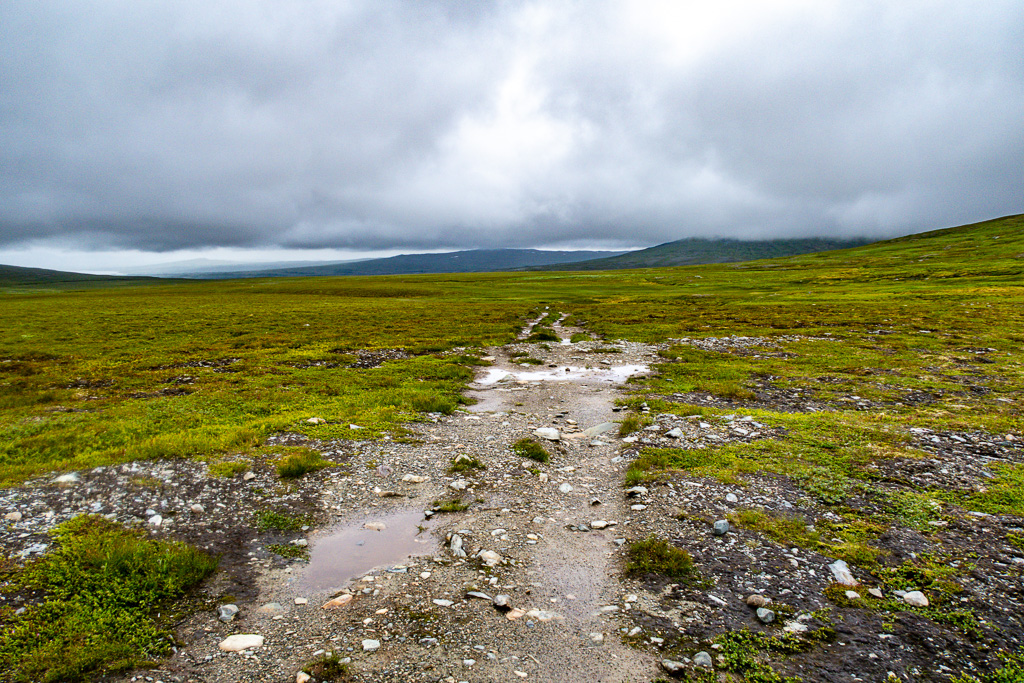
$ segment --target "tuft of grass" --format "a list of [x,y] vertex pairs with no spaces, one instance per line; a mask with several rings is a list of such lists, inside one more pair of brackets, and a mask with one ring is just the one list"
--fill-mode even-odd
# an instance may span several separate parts
[[639,416],[635,414],[631,414],[621,421],[618,433],[620,437],[627,436],[638,431],[644,426],[652,422],[651,418]]
[[437,513],[448,513],[461,512],[469,508],[469,504],[464,502],[460,499],[450,499],[448,500],[435,500],[433,503],[433,510]]
[[758,532],[785,546],[797,546],[845,561],[852,565],[868,568],[877,566],[882,551],[869,545],[867,541],[875,539],[884,531],[883,527],[866,520],[854,518],[835,523],[819,518],[812,527],[805,519],[795,516],[770,513],[762,509],[739,509],[728,516],[729,521],[738,527]]
[[538,462],[547,463],[550,459],[550,455],[546,449],[536,440],[531,438],[522,438],[514,443],[512,447],[513,451],[516,455],[534,460]]
[[308,559],[309,555],[309,551],[308,547],[304,547],[291,544],[268,544],[267,549],[276,554],[282,557],[292,559]]
[[322,459],[321,455],[315,450],[307,448],[300,448],[283,456],[276,464],[276,470],[281,478],[296,478],[334,464],[333,462]]
[[571,335],[570,340],[571,343],[575,343],[583,341],[590,341],[592,338],[590,334],[580,332],[582,333],[575,333]]
[[516,363],[527,365],[540,365],[544,364],[544,361],[536,358],[530,357],[520,357],[516,359]]
[[463,454],[454,458],[452,464],[448,470],[452,473],[461,473],[486,469],[486,465],[476,457]]
[[545,328],[536,329],[527,337],[526,341],[531,342],[538,342],[561,341],[557,334],[550,330]]
[[303,667],[302,671],[312,676],[315,681],[325,681],[340,682],[349,680],[350,670],[346,664],[342,663],[340,659],[337,655],[332,654],[323,656],[317,659]]
[[271,530],[284,531],[298,531],[304,526],[309,525],[311,520],[308,515],[295,515],[284,512],[272,510],[261,510],[256,512],[255,517],[255,525],[258,530],[263,531]]
[[224,460],[212,463],[208,467],[208,473],[212,476],[222,478],[232,478],[249,470],[252,464],[246,461],[233,461]]
[[678,579],[691,578],[695,572],[694,564],[691,556],[685,549],[677,548],[664,539],[652,536],[642,540],[631,542],[627,550],[626,572],[631,575],[656,574]]
[[950,679],[951,683],[1024,683],[1024,655],[1002,652],[998,655],[1002,666],[993,671],[976,675],[968,673],[963,673]]
[[140,531],[129,530],[100,516],[82,515],[57,527],[52,533],[57,546],[38,561],[30,564],[15,578],[18,585],[41,592],[43,601],[28,605],[22,614],[4,614],[4,627],[0,634],[0,670],[6,672],[6,681],[78,681],[148,665],[169,653],[174,640],[168,629],[172,622],[168,609],[182,610],[182,604],[170,605],[216,569],[217,559],[183,543],[153,540]]

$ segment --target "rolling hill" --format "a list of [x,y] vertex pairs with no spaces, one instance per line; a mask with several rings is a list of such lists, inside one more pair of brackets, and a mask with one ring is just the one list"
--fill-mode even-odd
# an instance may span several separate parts
[[747,241],[723,239],[687,238],[611,257],[594,259],[582,262],[529,266],[528,270],[608,270],[667,267],[736,262],[775,258],[855,247],[868,244],[870,240],[834,240],[814,238]]
[[480,249],[445,253],[412,254],[362,261],[266,270],[239,271],[222,273],[207,273],[197,277],[216,279],[264,277],[350,276],[506,271],[557,263],[570,263],[619,255],[624,252],[578,251],[547,251],[532,249],[507,249],[485,250]]

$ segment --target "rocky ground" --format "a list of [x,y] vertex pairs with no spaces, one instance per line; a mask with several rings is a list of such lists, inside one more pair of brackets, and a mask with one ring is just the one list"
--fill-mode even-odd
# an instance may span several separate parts
[[[468,394],[478,401],[470,410],[411,426],[412,438],[371,442],[309,442],[299,435],[280,434],[274,442],[309,445],[340,465],[283,484],[269,464],[226,478],[211,476],[203,462],[135,463],[54,477],[0,493],[0,544],[9,554],[27,557],[46,551],[47,530],[81,512],[99,513],[221,553],[221,571],[202,588],[208,607],[178,626],[178,652],[157,669],[130,673],[117,681],[305,681],[299,670],[328,655],[341,659],[357,681],[648,681],[722,665],[729,652],[713,639],[726,631],[789,635],[807,646],[786,654],[754,653],[785,675],[823,681],[946,680],[951,673],[985,668],[992,651],[1021,648],[1024,550],[1006,541],[1021,530],[1021,519],[969,513],[948,515],[926,530],[893,529],[879,541],[899,559],[953,546],[974,560],[959,573],[966,589],[955,597],[978,618],[974,632],[932,620],[922,611],[884,612],[870,601],[878,582],[855,568],[850,585],[837,590],[834,557],[773,542],[754,532],[714,526],[739,508],[760,508],[813,522],[836,515],[782,477],[757,475],[747,487],[679,474],[626,492],[623,483],[627,467],[643,446],[693,448],[779,437],[776,431],[749,418],[657,415],[641,432],[619,438],[615,400],[624,396],[623,378],[659,360],[656,347],[622,342],[519,343],[493,350]],[[1021,443],[1001,436],[914,431],[915,444],[932,458],[883,462],[882,486],[931,486],[940,480],[967,487],[988,477],[991,463],[1024,461]],[[624,577],[623,568],[628,543],[654,535],[691,552],[700,580],[676,582],[654,576]],[[737,338],[698,342],[715,350],[748,354],[774,352],[764,340]],[[524,437],[538,437],[552,455],[544,464],[516,455],[511,444]],[[802,396],[778,397],[776,410],[829,409]],[[460,501],[465,510],[443,511],[447,501]],[[270,511],[293,523],[274,526]],[[887,590],[878,600],[907,600]],[[580,331],[555,325],[559,337]],[[756,402],[774,405],[769,392]],[[871,498],[850,502],[868,508]],[[239,634],[259,637],[235,643]],[[715,401],[694,395],[687,402]]]

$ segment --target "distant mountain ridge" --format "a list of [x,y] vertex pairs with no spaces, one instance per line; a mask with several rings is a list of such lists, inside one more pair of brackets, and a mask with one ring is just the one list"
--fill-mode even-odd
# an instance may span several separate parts
[[37,268],[4,265],[0,264],[0,285],[30,285],[95,282],[129,280],[138,280],[143,278],[78,273]]
[[392,257],[322,265],[264,270],[249,270],[229,272],[208,273],[192,276],[214,279],[264,277],[351,276],[410,274],[431,274],[510,271],[556,263],[571,263],[620,255],[626,252],[602,251],[547,251],[532,249],[480,249],[444,253],[399,255]]
[[813,238],[745,241],[728,238],[713,239],[701,238],[687,238],[616,256],[572,263],[533,266],[525,269],[532,270],[607,270],[668,267],[759,260],[856,247],[872,243],[868,239],[836,240]]

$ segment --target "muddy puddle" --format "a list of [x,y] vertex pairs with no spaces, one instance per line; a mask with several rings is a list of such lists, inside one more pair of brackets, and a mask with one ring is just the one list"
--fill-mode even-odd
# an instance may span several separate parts
[[588,380],[618,384],[626,381],[629,377],[639,374],[648,372],[649,368],[645,365],[622,365],[618,366],[598,367],[563,366],[541,370],[506,370],[495,368],[488,369],[484,375],[476,380],[475,384],[481,386],[489,386],[504,381],[536,382],[545,381],[573,381]]
[[296,582],[300,587],[316,591],[333,591],[344,587],[351,581],[378,567],[390,567],[403,563],[412,555],[430,555],[436,550],[437,544],[430,530],[430,526],[420,510],[406,510],[384,515],[370,517],[325,531],[312,541],[309,562]]

